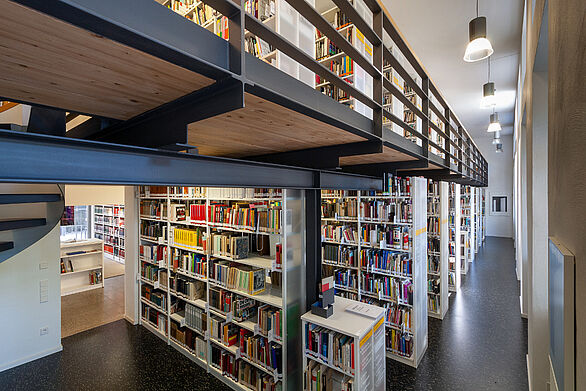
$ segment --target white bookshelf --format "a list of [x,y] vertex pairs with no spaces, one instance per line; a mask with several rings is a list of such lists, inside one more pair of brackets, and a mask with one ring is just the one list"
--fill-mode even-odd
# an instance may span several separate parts
[[85,240],[72,242],[61,242],[61,248],[60,252],[61,262],[61,296],[87,291],[104,287],[103,280],[104,273],[103,256],[103,241],[96,239]]
[[469,195],[468,198],[469,206],[468,211],[470,219],[469,230],[469,243],[468,250],[469,256],[467,261],[472,262],[475,260],[476,248],[476,240],[477,236],[476,227],[476,188],[471,186],[467,186]]
[[447,182],[434,182],[429,179],[428,186],[428,222],[427,226],[428,234],[427,272],[428,284],[428,312],[429,316],[439,319],[443,319],[449,307],[448,294],[448,256],[449,243],[448,220],[448,197],[449,195]]
[[461,220],[460,195],[460,184],[450,183],[449,186],[449,212],[448,219],[449,241],[448,275],[449,287],[449,292],[458,292],[461,285],[461,259],[462,255],[461,244],[461,234],[460,230]]
[[471,238],[470,230],[471,226],[470,221],[470,187],[467,185],[461,185],[460,204],[461,217],[460,236],[460,243],[461,265],[461,274],[467,274],[470,260],[470,236]]
[[124,205],[92,205],[92,217],[93,237],[104,241],[104,256],[119,263],[124,263],[125,257],[125,222]]
[[[322,274],[333,268],[335,272],[357,275],[355,287],[340,286],[336,273],[336,295],[380,306],[386,309],[387,356],[416,368],[427,347],[427,236],[426,232],[427,216],[427,190],[426,181],[421,178],[410,178],[410,193],[404,193],[393,191],[375,194],[359,192],[353,193],[338,191],[322,191],[322,204],[336,202],[354,202],[358,205],[356,214],[349,217],[338,214],[322,218],[322,249],[328,244],[356,251],[355,264],[351,265],[330,262],[322,253]],[[352,243],[345,240],[332,240],[324,235],[324,225],[350,226],[355,230],[357,239]],[[394,259],[402,257],[410,262],[411,274],[396,271],[391,263],[385,268],[381,268],[373,261],[376,254],[390,254]],[[394,283],[406,283],[411,286],[413,298],[411,303],[402,302],[391,295],[387,295],[382,287],[385,282],[389,284]],[[372,218],[365,213],[376,201],[380,207],[399,211],[402,205],[412,207],[412,214],[404,220],[397,213],[393,219],[392,216]],[[398,246],[384,244],[373,238],[372,232],[381,233],[386,231],[392,235],[397,231],[401,239]],[[397,349],[398,342],[412,341],[411,354],[404,354]],[[392,314],[403,314],[397,323],[393,322]],[[408,238],[407,250],[403,248],[403,240],[406,234]],[[365,283],[375,284],[375,289],[366,288]],[[390,188],[397,189],[393,177],[389,177],[393,184]],[[362,237],[363,229],[369,234],[369,238]],[[405,324],[405,313],[409,322]]]
[[[271,193],[255,193],[255,189],[239,189],[179,187],[156,187],[156,193],[148,187],[143,187],[138,198],[141,224],[160,224],[160,235],[140,231],[140,245],[158,245],[167,256],[163,261],[152,260],[140,256],[138,281],[163,296],[165,301],[163,309],[140,296],[141,318],[140,323],[190,359],[207,370],[233,389],[247,391],[250,387],[242,380],[230,375],[215,365],[217,351],[231,358],[245,371],[252,371],[276,383],[279,388],[288,382],[288,359],[295,360],[295,350],[287,354],[287,344],[300,338],[288,337],[296,327],[294,319],[288,326],[288,310],[293,307],[298,308],[301,293],[298,287],[299,279],[287,272],[288,268],[299,271],[300,257],[300,232],[291,225],[301,217],[300,191],[270,189]],[[238,225],[214,222],[212,206],[216,204],[237,205],[247,205],[251,203],[274,205],[279,224],[269,230],[262,230],[256,223]],[[217,322],[225,324],[234,330],[245,330],[248,338],[261,339],[281,352],[280,373],[241,350],[239,344],[233,345],[215,337],[211,326]],[[224,261],[233,266],[260,268],[265,282],[265,290],[259,293],[246,292],[228,285],[211,270],[214,264]],[[261,256],[250,254],[247,258],[235,259],[225,254],[218,254],[213,245],[215,235],[223,233],[253,237],[270,247],[268,254]],[[235,311],[223,311],[214,300],[218,291],[231,296],[233,301],[239,298],[242,305],[246,300],[253,300],[255,304],[250,317],[240,320]],[[269,330],[265,333],[260,319],[261,311],[269,309],[279,318],[281,332]],[[200,259],[199,266],[205,265],[204,269],[198,268],[195,262],[187,269],[182,268],[181,262],[174,262],[176,250],[182,256]],[[188,322],[188,309],[205,315],[206,320],[199,329]],[[146,307],[159,312],[161,316],[159,325],[142,316]],[[204,288],[191,298],[179,280]],[[280,266],[276,261],[277,243],[283,248]],[[177,213],[175,205],[185,205],[187,214]],[[283,210],[288,210],[291,220],[285,226]],[[192,232],[192,240],[185,242],[186,229]],[[153,271],[147,277],[141,274],[144,267]],[[191,214],[189,204],[200,210]],[[294,288],[288,289],[288,279]],[[201,238],[201,242],[193,238]]]
[[[353,45],[363,57],[372,64],[373,58],[373,46],[356,28],[353,23],[349,20],[342,24],[336,25],[335,19],[336,13],[340,10],[329,0],[314,0],[314,5],[317,11],[333,26],[343,35],[347,34],[351,37],[351,41]],[[357,89],[370,98],[373,98],[373,78],[361,67],[352,60],[352,71],[338,74],[351,83]],[[372,119],[372,109],[351,96],[347,98],[338,97],[338,101],[349,106],[366,117]],[[363,0],[353,0],[349,1],[370,26],[373,22],[373,15]],[[328,69],[331,62],[342,64],[342,60],[347,55],[343,52],[317,58],[317,60]],[[326,80],[321,82],[315,87],[319,90],[324,89],[326,85],[330,85],[330,81]],[[314,47],[327,38],[322,37],[318,37],[314,33]],[[314,55],[320,54],[316,50]]]
[[[385,352],[384,309],[362,303],[358,304],[371,313],[370,317],[346,310],[359,303],[351,300],[335,296],[333,314],[328,318],[323,318],[308,312],[302,316],[303,348],[304,390],[313,389],[310,385],[312,378],[326,378],[333,379],[334,384],[326,384],[324,389],[343,390],[341,383],[351,384],[351,390],[372,390],[381,391],[385,390],[386,365]],[[344,340],[346,346],[353,344],[353,348],[348,349],[351,355],[353,350],[354,355],[350,359],[350,365],[338,365],[338,361],[334,351],[334,340]],[[320,348],[310,349],[309,336],[309,331],[327,333],[329,339],[327,355],[319,354]],[[351,364],[352,359],[355,365]]]

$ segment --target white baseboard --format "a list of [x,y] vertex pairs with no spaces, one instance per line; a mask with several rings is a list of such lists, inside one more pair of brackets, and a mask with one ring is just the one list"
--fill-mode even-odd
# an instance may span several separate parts
[[59,352],[64,349],[60,343],[58,346],[21,358],[6,364],[0,365],[0,372],[7,370],[40,358]]
[[133,319],[125,314],[124,317],[124,319],[133,325],[137,325],[139,323]]

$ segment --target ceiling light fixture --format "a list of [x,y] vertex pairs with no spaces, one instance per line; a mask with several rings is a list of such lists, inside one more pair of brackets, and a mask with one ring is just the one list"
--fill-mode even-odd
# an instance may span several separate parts
[[502,144],[497,144],[496,147],[496,153],[502,153],[503,151],[503,149]]
[[492,143],[494,145],[496,145],[501,144],[500,135],[500,131],[495,131],[494,133],[494,137]]
[[476,1],[476,13],[477,17],[473,19],[469,22],[469,42],[465,50],[464,61],[469,62],[474,62],[482,60],[492,55],[494,51],[490,42],[486,37],[486,17],[480,17],[478,10],[478,0]]
[[498,113],[493,111],[493,114],[490,115],[490,123],[488,127],[487,132],[494,132],[499,131],[502,129],[498,118]]
[[481,102],[481,108],[490,108],[496,106],[495,83],[490,81],[490,56],[487,60],[488,64],[488,82],[483,85],[483,96]]

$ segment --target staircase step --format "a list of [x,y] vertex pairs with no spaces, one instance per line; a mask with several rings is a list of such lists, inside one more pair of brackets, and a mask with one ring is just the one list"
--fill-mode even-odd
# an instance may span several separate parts
[[14,248],[14,242],[0,242],[0,252],[9,250]]
[[46,225],[46,218],[35,218],[33,219],[20,219],[0,220],[0,231],[6,231],[10,230],[27,228],[41,226]]
[[61,200],[61,194],[0,194],[0,204],[16,204],[31,203],[52,202],[56,202]]

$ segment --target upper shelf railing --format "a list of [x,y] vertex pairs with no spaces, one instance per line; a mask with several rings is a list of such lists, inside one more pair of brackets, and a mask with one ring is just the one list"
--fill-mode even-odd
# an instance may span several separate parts
[[[246,50],[275,65],[271,59],[282,53],[319,78],[318,88],[339,101],[354,107],[360,104],[369,109],[360,112],[372,120],[374,134],[385,140],[385,133],[389,131],[397,133],[421,147],[421,155],[436,166],[456,172],[483,185],[488,182],[488,170],[486,161],[471,138],[413,53],[383,7],[375,0],[251,0],[237,4],[230,0],[156,0],[229,41],[231,50],[231,70],[242,74],[243,55]],[[280,10],[295,11],[302,17],[304,25],[311,26],[310,31],[319,31],[319,37],[311,40],[313,47],[300,46],[301,37],[279,31],[274,20]],[[328,57],[316,59],[315,40],[319,40],[328,45]],[[319,12],[325,3],[339,9]],[[328,12],[335,12],[334,23],[328,19]],[[338,23],[342,17],[345,24]]]

